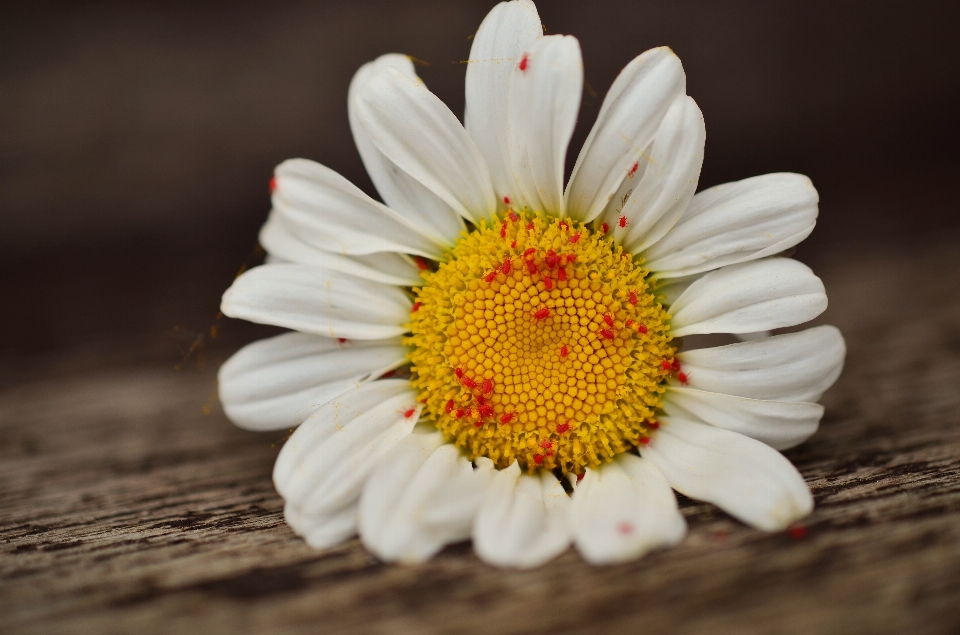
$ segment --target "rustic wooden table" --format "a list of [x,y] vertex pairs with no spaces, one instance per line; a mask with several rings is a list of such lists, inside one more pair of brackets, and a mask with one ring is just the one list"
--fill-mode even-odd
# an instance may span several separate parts
[[0,631],[7,633],[303,632],[346,633],[562,633],[627,632],[662,633],[960,633],[960,269],[959,236],[947,235],[893,244],[853,245],[821,255],[814,264],[830,293],[831,307],[822,319],[843,329],[849,348],[846,371],[825,397],[827,414],[816,437],[788,453],[812,487],[818,507],[805,522],[806,535],[766,534],[747,528],[708,505],[681,500],[691,531],[681,546],[622,566],[590,568],[572,551],[541,569],[524,572],[494,570],[478,562],[467,544],[450,547],[424,566],[384,566],[353,541],[325,554],[312,551],[287,528],[269,475],[283,435],[258,435],[234,429],[211,402],[213,371],[173,370],[169,365],[80,359],[73,370],[14,382],[0,389]]

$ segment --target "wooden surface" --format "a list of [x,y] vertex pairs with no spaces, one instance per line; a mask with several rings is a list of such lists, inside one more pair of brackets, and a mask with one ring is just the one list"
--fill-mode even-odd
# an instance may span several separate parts
[[361,633],[900,633],[960,633],[960,236],[941,236],[899,244],[837,248],[811,262],[826,283],[832,306],[822,320],[841,327],[850,347],[845,373],[825,397],[827,413],[818,435],[789,454],[812,488],[818,507],[804,523],[807,535],[765,534],[745,527],[709,505],[680,500],[691,531],[680,546],[619,567],[587,567],[573,550],[543,568],[527,572],[497,571],[478,562],[467,543],[450,547],[429,563],[415,567],[387,566],[370,557],[355,540],[325,554],[312,551],[285,526],[270,474],[283,434],[251,434],[231,427],[216,407],[204,414],[214,388],[212,369],[175,371],[166,363],[45,358],[51,372],[34,371],[0,388],[0,633],[246,632]]

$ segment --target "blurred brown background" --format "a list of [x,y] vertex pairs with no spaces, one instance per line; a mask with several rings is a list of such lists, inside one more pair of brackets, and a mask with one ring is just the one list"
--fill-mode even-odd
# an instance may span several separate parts
[[[0,43],[0,265],[0,348],[9,381],[28,374],[35,355],[70,351],[90,363],[90,351],[174,360],[193,332],[204,332],[217,311],[219,295],[254,246],[256,231],[268,211],[267,183],[274,165],[287,157],[307,157],[331,166],[374,195],[346,126],[345,95],[354,69],[383,52],[405,52],[425,62],[418,69],[427,83],[457,114],[462,113],[464,65],[473,32],[493,2],[430,2],[19,2],[2,4]],[[797,256],[815,265],[819,254],[865,241],[881,241],[957,228],[956,180],[960,142],[960,80],[955,29],[960,12],[953,2],[544,1],[538,6],[548,33],[574,33],[582,44],[588,83],[568,170],[614,76],[630,58],[649,47],[670,44],[683,60],[691,93],[706,115],[708,138],[701,187],[772,171],[797,171],[810,175],[821,194],[821,222]]]

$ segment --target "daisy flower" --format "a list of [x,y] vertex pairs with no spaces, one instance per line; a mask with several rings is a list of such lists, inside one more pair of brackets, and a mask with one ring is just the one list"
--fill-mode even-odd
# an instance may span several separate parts
[[[813,498],[802,476],[779,451],[800,444],[816,431],[824,409],[816,402],[841,372],[846,347],[839,331],[830,325],[770,337],[770,330],[808,322],[828,306],[823,285],[807,266],[781,255],[814,229],[819,195],[805,176],[768,174],[696,192],[706,133],[701,112],[686,90],[682,63],[669,48],[654,48],[631,60],[614,82],[565,185],[564,160],[577,117],[584,77],[579,43],[573,36],[545,36],[534,4],[528,0],[499,3],[485,18],[472,44],[467,70],[464,124],[426,87],[405,55],[386,55],[358,69],[348,92],[349,123],[361,157],[384,203],[376,202],[331,169],[304,159],[286,160],[274,173],[271,213],[259,236],[269,261],[241,275],[222,297],[223,314],[294,331],[249,345],[228,360],[219,372],[220,397],[228,418],[250,431],[297,427],[279,454],[273,474],[289,525],[313,547],[324,549],[358,534],[367,549],[386,561],[422,562],[450,543],[470,539],[482,561],[509,568],[538,566],[574,545],[591,564],[624,561],[681,541],[687,529],[672,490],[715,505],[764,532],[781,530],[812,511]],[[714,333],[741,334],[739,344],[679,351],[680,337]]]

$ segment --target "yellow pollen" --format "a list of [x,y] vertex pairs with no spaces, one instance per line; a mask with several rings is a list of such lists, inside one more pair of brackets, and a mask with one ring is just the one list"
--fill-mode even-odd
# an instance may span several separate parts
[[526,469],[557,469],[578,474],[636,446],[648,437],[675,354],[666,322],[668,315],[654,297],[646,271],[610,239],[573,220],[509,211],[463,235],[435,272],[424,272],[425,285],[414,289],[417,304],[409,325],[413,384],[425,406],[423,415],[472,458],[486,456],[502,469],[516,460]]

